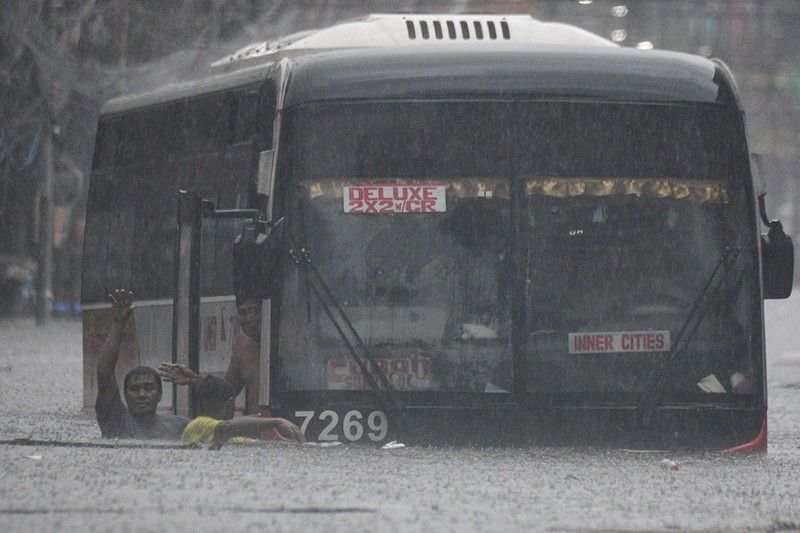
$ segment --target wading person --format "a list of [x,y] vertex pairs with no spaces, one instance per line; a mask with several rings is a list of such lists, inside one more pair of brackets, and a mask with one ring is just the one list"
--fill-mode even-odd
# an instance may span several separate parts
[[[256,297],[236,297],[239,330],[233,343],[231,358],[224,378],[232,388],[234,398],[244,389],[245,393],[245,414],[259,414],[259,380],[261,316],[261,303]],[[181,385],[187,385],[197,388],[205,377],[195,373],[184,365],[167,362],[162,362],[158,370],[165,380]]]
[[98,393],[95,406],[97,421],[104,438],[155,439],[179,439],[189,420],[183,417],[157,414],[156,410],[162,396],[162,386],[160,377],[154,369],[142,366],[134,368],[125,376],[123,386],[125,404],[121,401],[119,389],[115,374],[124,328],[133,310],[133,293],[123,289],[118,289],[108,296],[112,303],[112,326],[100,351],[97,363],[97,375]]
[[[226,380],[208,375],[196,386],[196,402],[198,414],[184,429],[181,439],[187,443],[210,443],[220,445],[231,439],[235,442],[242,442],[241,438],[263,440],[280,440],[300,443],[304,442],[303,434],[296,425],[282,418],[264,418],[256,416],[244,416],[233,418],[234,410],[234,390]],[[279,435],[279,439],[272,437],[274,431]]]

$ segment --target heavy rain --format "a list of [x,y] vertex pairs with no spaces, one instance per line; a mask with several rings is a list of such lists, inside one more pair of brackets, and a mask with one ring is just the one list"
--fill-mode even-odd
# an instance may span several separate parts
[[611,0],[280,2],[257,0],[9,0],[0,8],[0,531],[277,531],[800,530],[800,353],[798,273],[793,242],[800,230],[800,4],[791,0]]

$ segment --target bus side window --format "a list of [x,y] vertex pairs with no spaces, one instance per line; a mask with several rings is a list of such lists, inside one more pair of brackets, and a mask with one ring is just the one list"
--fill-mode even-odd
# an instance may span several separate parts
[[95,171],[92,176],[86,219],[86,228],[84,245],[82,281],[82,299],[83,303],[105,301],[106,289],[106,267],[107,245],[106,238],[109,219],[114,214],[109,212],[107,205],[109,204],[106,191],[110,188],[108,172]]
[[115,160],[119,144],[117,140],[121,123],[121,119],[109,119],[107,120],[101,120],[98,125],[95,144],[96,144],[94,160],[93,165],[96,170],[102,169],[106,169],[114,165]]
[[209,95],[198,96],[185,101],[182,106],[180,122],[182,127],[179,132],[179,142],[178,151],[185,156],[196,157],[197,155],[213,153],[223,148],[229,136],[229,121],[231,100],[222,95],[216,93]]
[[255,118],[257,114],[258,104],[258,91],[252,90],[236,96],[236,107],[234,133],[232,140],[232,144],[236,144],[252,140],[255,132],[256,126]]
[[276,112],[277,102],[276,86],[274,80],[269,79],[264,82],[261,88],[259,96],[259,104],[256,119],[258,126],[258,137],[257,141],[259,150],[265,150],[273,147],[273,126]]
[[[275,107],[275,83],[269,80],[261,85],[253,84],[234,91],[222,91],[121,112],[117,115],[102,118],[98,128],[97,146],[91,180],[87,217],[83,303],[104,302],[107,291],[118,286],[131,288],[139,299],[164,299],[172,296],[177,188],[195,190],[222,210],[248,207],[248,197],[255,174],[253,152],[262,146],[271,147]],[[206,296],[231,294],[232,289],[230,272],[231,244],[236,231],[232,224],[206,224],[203,233],[205,261],[202,294]]]

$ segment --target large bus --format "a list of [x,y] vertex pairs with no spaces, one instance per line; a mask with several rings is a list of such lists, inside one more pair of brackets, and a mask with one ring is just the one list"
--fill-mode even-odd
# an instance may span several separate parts
[[[372,15],[365,18],[250,46],[214,63],[200,79],[109,101],[99,119],[88,206],[83,271],[84,403],[95,401],[94,359],[110,320],[105,295],[117,286],[133,290],[137,304],[118,371],[168,360],[187,361],[202,373],[224,373],[239,330],[235,298],[246,284],[261,303],[258,403],[262,409],[296,422],[311,441],[527,444],[564,443],[631,447],[766,450],[767,406],[763,299],[789,296],[793,263],[792,241],[765,212],[762,181],[747,142],[743,112],[732,75],[723,62],[674,52],[624,48],[573,26],[541,22],[524,15]],[[191,412],[191,395],[178,386],[164,396],[177,412]],[[203,204],[200,215],[179,216],[179,197]],[[196,313],[179,312],[194,282],[197,288]],[[183,237],[199,247],[193,260],[185,262]],[[250,213],[250,221],[215,214]]]

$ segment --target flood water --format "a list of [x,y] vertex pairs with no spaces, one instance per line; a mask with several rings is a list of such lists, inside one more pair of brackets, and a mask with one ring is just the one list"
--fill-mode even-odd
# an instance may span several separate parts
[[[199,449],[116,449],[0,444],[0,530],[151,530],[212,531],[225,529],[289,531],[304,530],[534,530],[793,529],[800,527],[800,401],[800,350],[795,326],[800,296],[766,303],[769,384],[769,454],[749,456],[558,448],[499,449],[410,447],[385,450],[351,444],[327,448],[278,445],[255,447],[228,446],[216,452]],[[75,321],[53,321],[41,331],[25,320],[0,321],[0,440],[27,438],[43,441],[101,442],[92,412],[81,412],[82,370],[80,324]]]

